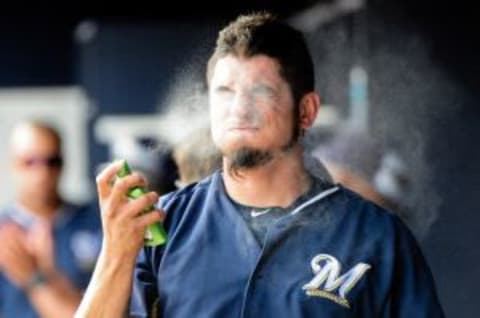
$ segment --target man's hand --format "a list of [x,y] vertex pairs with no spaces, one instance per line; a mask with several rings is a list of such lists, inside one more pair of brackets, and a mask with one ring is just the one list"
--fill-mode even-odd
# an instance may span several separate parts
[[52,223],[45,221],[37,221],[32,227],[29,231],[28,235],[29,249],[35,257],[40,271],[46,274],[54,273],[56,269],[54,250],[54,241],[52,227]]
[[9,280],[17,286],[23,288],[27,285],[37,270],[37,267],[35,257],[30,251],[28,244],[28,237],[26,232],[16,224],[12,223],[5,223],[0,228],[0,241],[3,245],[0,249],[0,268]]
[[163,219],[164,215],[162,211],[155,210],[149,213],[141,214],[144,209],[156,203],[158,199],[158,195],[154,192],[150,192],[139,198],[134,200],[127,199],[127,193],[129,189],[135,186],[146,186],[146,179],[137,173],[133,173],[116,181],[116,175],[122,164],[121,160],[110,165],[102,172],[98,176],[96,180],[104,235],[103,247],[103,251],[107,257],[113,257],[119,260],[134,260],[143,244],[145,230],[147,226]]
[[159,196],[154,192],[148,193],[135,200],[127,200],[127,191],[134,186],[145,186],[146,182],[144,178],[135,172],[116,181],[116,175],[124,162],[118,161],[110,165],[96,177],[103,229],[103,246],[93,275],[88,288],[74,317],[123,317],[127,309],[131,290],[136,257],[143,244],[145,230],[147,226],[164,218],[163,212],[156,210],[143,214],[144,209],[156,203]]

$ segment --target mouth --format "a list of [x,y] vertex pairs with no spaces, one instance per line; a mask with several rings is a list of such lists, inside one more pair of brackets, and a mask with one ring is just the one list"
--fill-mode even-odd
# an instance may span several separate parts
[[227,129],[230,131],[249,131],[258,130],[258,128],[256,127],[242,126],[238,126],[240,127],[231,127]]
[[225,122],[225,126],[230,130],[254,130],[259,128],[259,123],[255,121],[251,120],[251,121],[228,120]]
[[241,126],[243,127],[232,127],[227,129],[227,132],[236,135],[255,135],[259,129],[255,127],[245,127]]

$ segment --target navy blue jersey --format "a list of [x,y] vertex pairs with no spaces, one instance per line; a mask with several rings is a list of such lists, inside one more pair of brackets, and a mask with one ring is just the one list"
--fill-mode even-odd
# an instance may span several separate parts
[[220,172],[199,183],[163,197],[160,204],[166,211],[165,226],[169,235],[167,246],[143,249],[138,257],[129,314],[134,317],[161,317],[176,318],[207,317],[211,318],[246,317],[402,317],[406,318],[425,317],[444,317],[436,293],[431,273],[414,238],[398,218],[341,186],[333,186],[317,194],[271,225],[262,244],[257,241],[241,214],[247,212],[227,195]]
[[[53,236],[55,248],[55,259],[57,267],[77,288],[84,290],[87,286],[101,246],[101,224],[98,210],[93,206],[82,206],[64,205],[60,210],[53,227]],[[39,316],[30,304],[27,295],[13,284],[0,271],[0,317],[19,317],[26,318]],[[0,222],[15,222],[24,228],[28,228],[35,222],[33,217],[17,206],[13,205],[3,209],[0,213]]]

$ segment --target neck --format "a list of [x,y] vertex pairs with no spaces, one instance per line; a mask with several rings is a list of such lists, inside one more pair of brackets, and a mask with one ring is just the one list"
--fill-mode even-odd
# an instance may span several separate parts
[[229,164],[228,159],[224,157],[224,172],[223,177],[227,193],[233,199],[241,204],[258,207],[270,207],[274,206],[287,207],[293,203],[298,197],[309,189],[311,181],[309,176],[303,164],[302,155],[302,150],[300,146],[297,146],[288,152],[277,155],[268,163],[259,167],[240,170],[238,175],[232,175],[228,168]]
[[30,196],[23,196],[21,195],[17,198],[17,202],[29,212],[33,214],[37,217],[46,219],[50,220],[54,218],[55,213],[61,205],[62,201],[57,194],[45,199],[32,200]]

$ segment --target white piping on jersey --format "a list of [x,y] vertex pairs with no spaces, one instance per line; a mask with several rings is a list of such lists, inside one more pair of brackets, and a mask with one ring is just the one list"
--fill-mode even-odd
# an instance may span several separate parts
[[310,205],[330,195],[339,190],[339,188],[338,186],[334,186],[334,187],[328,189],[324,191],[323,191],[314,197],[307,201],[302,204],[295,209],[290,213],[290,215],[294,215],[296,214],[309,205]]

